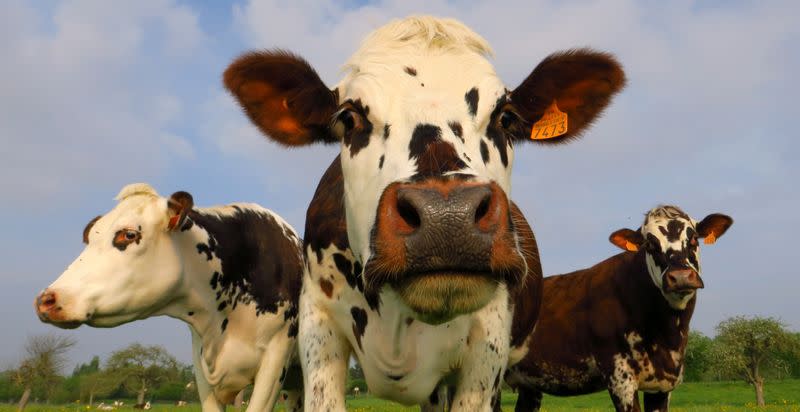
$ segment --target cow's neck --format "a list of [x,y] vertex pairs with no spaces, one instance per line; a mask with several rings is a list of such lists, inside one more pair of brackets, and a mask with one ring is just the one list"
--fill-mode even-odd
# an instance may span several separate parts
[[625,298],[633,308],[637,308],[641,325],[637,325],[640,330],[650,338],[661,341],[673,348],[684,347],[696,301],[696,294],[690,299],[685,308],[681,310],[672,308],[659,289],[654,283],[648,270],[644,251],[640,251],[634,254],[628,253],[621,269],[618,273],[627,275],[621,280],[629,284],[621,288],[627,296]]
[[218,304],[215,293],[210,284],[210,280],[215,272],[221,272],[219,259],[212,257],[209,261],[208,256],[202,251],[198,251],[198,245],[207,244],[209,237],[208,232],[197,225],[193,225],[186,230],[174,234],[173,238],[180,254],[183,265],[183,283],[179,292],[163,310],[162,314],[182,320],[190,325],[202,339],[204,349],[218,341],[223,334],[222,324],[226,320],[228,310],[219,310]]

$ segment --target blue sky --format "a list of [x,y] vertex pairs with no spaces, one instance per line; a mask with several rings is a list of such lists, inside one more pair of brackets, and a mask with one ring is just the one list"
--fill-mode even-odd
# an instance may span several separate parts
[[[644,212],[659,203],[676,203],[697,219],[715,211],[730,214],[737,222],[717,244],[702,249],[705,287],[701,292],[692,326],[710,335],[720,319],[739,314],[775,316],[800,331],[800,283],[794,262],[800,200],[798,189],[800,145],[794,125],[798,118],[800,30],[795,22],[800,7],[791,1],[566,1],[514,0],[503,3],[477,0],[295,1],[187,2],[164,0],[141,2],[74,1],[30,2],[11,0],[0,4],[0,156],[0,257],[3,261],[0,318],[6,332],[0,350],[0,368],[16,364],[27,335],[57,331],[38,322],[31,307],[35,294],[54,280],[82,249],[81,231],[89,219],[114,207],[113,197],[124,184],[139,181],[151,183],[163,194],[186,189],[200,206],[252,200],[276,211],[302,232],[305,210],[320,175],[335,154],[336,147],[284,150],[262,138],[221,88],[220,74],[234,57],[247,49],[283,47],[307,57],[329,85],[338,81],[338,69],[365,34],[393,18],[419,13],[460,18],[493,44],[497,71],[510,87],[516,86],[544,56],[557,50],[586,45],[615,53],[628,71],[629,85],[581,142],[556,148],[525,146],[517,150],[512,197],[520,204],[535,228],[546,275],[583,268],[617,252],[606,240],[613,229],[638,226]],[[164,345],[186,363],[191,359],[188,328],[162,317],[110,329],[83,328],[60,332],[79,339],[71,357],[82,362],[135,341]]]

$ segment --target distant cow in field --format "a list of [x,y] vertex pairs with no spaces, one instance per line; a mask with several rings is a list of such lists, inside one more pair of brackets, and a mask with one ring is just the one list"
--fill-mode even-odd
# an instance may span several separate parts
[[697,289],[705,286],[701,277],[698,239],[705,238],[705,243],[710,244],[723,235],[733,222],[730,217],[720,214],[711,214],[698,223],[675,206],[663,206],[650,210],[640,230],[621,229],[610,235],[610,242],[628,251],[612,257],[588,269],[544,279],[543,301],[537,326],[528,344],[530,349],[525,358],[510,369],[506,376],[507,383],[519,390],[516,412],[535,411],[539,409],[543,393],[564,396],[608,390],[617,411],[639,411],[638,391],[644,391],[644,411],[668,411],[670,392],[681,382],[690,320],[695,306]]
[[177,192],[168,198],[161,197],[147,184],[132,184],[123,188],[117,197],[119,203],[110,212],[91,221],[83,232],[84,250],[62,275],[35,299],[36,310],[41,321],[65,328],[73,328],[85,324],[96,327],[110,327],[153,316],[164,315],[183,320],[191,329],[195,375],[204,412],[221,411],[247,384],[255,383],[249,411],[271,410],[286,375],[290,354],[294,353],[297,330],[297,305],[301,284],[302,265],[301,240],[293,229],[278,215],[255,204],[238,204],[197,210],[189,193]]
[[612,56],[584,48],[548,55],[516,89],[507,89],[487,58],[493,53],[486,40],[456,20],[419,16],[394,21],[374,31],[345,65],[345,77],[333,88],[327,87],[306,60],[282,50],[246,53],[227,68],[223,81],[251,119],[267,136],[287,147],[329,142],[340,144],[340,153],[321,179],[307,212],[305,239],[306,272],[300,306],[299,353],[304,370],[305,404],[309,411],[344,411],[348,359],[355,354],[371,394],[406,404],[436,405],[440,399],[438,388],[451,381],[454,385],[453,411],[488,411],[497,399],[498,389],[509,359],[521,359],[523,344],[534,326],[540,303],[541,270],[535,239],[521,211],[509,200],[515,147],[531,141],[554,145],[576,140],[600,114],[626,82],[623,70]]

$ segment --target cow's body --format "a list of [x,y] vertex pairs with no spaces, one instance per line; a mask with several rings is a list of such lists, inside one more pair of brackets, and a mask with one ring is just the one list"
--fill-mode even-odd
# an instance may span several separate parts
[[[343,411],[347,362],[352,353],[360,361],[371,394],[408,404],[439,405],[441,388],[451,384],[454,390],[453,411],[486,411],[492,408],[506,364],[524,355],[524,342],[535,324],[540,298],[541,273],[535,239],[522,214],[509,200],[515,144],[527,141],[547,124],[544,143],[565,142],[580,135],[624,84],[624,74],[612,56],[588,50],[574,50],[549,56],[514,91],[506,89],[486,57],[492,53],[487,42],[458,21],[421,16],[394,21],[372,33],[346,64],[346,75],[334,89],[328,88],[305,60],[280,50],[244,54],[225,71],[224,82],[253,122],[269,137],[287,146],[341,142],[341,152],[323,176],[307,212],[304,253],[306,264],[299,314],[299,354],[304,371],[305,407],[312,411]],[[546,122],[562,114],[570,123]]]
[[[271,410],[286,375],[290,357],[295,347],[297,322],[296,318],[302,268],[300,240],[295,231],[279,216],[255,204],[234,204],[222,207],[194,209],[187,194],[167,199],[161,198],[147,185],[130,185],[121,191],[119,206],[88,226],[86,232],[87,248],[59,279],[49,286],[36,301],[41,320],[60,326],[74,327],[83,323],[99,327],[109,327],[152,316],[165,315],[183,320],[191,327],[193,360],[199,393],[204,412],[219,411],[250,383],[256,385],[247,411]],[[140,235],[138,239],[125,246],[116,240],[122,227],[131,227]],[[167,222],[169,210],[182,208]],[[108,277],[115,277],[123,282],[112,286]],[[162,208],[163,222],[153,224]],[[130,257],[124,265],[112,260]],[[94,300],[99,293],[105,301]],[[169,229],[160,226],[165,224],[175,226]]]
[[[529,343],[530,349],[523,360],[509,369],[505,380],[520,393],[516,408],[518,412],[539,410],[542,392],[562,396],[577,395],[608,390],[618,411],[639,410],[637,391],[644,392],[645,411],[667,411],[669,394],[681,381],[690,320],[696,303],[696,294],[692,288],[685,287],[686,294],[670,301],[651,273],[655,272],[657,277],[666,276],[667,266],[651,271],[647,262],[657,253],[651,245],[634,252],[622,252],[590,268],[566,274],[544,278],[543,299],[538,323]],[[683,245],[674,249],[664,246],[675,259],[666,259],[678,266],[699,268],[696,239],[691,239],[695,225],[688,217],[672,219],[687,226],[688,237],[675,233],[673,245]],[[656,226],[669,227],[666,219],[661,219]],[[654,236],[650,243],[659,242]],[[690,257],[684,261],[677,256]],[[721,236],[723,230],[714,236]]]
[[[498,290],[496,298],[481,310],[438,325],[431,325],[415,319],[415,314],[406,307],[391,290],[386,290],[375,299],[365,295],[360,264],[352,258],[344,231],[344,214],[335,200],[341,196],[341,172],[336,159],[323,178],[310,207],[306,228],[306,255],[308,267],[301,301],[306,307],[301,306],[301,339],[310,343],[304,347],[310,352],[326,350],[314,343],[323,340],[330,330],[336,330],[347,342],[350,350],[320,354],[322,358],[346,359],[351,349],[361,366],[371,394],[408,404],[441,405],[445,398],[439,396],[443,379],[459,380],[462,365],[474,363],[476,368],[484,367],[490,370],[470,371],[466,377],[477,377],[473,384],[475,393],[490,397],[498,390],[502,371],[509,356],[520,359],[523,342],[533,328],[538,314],[542,274],[535,239],[522,214],[514,207],[514,216],[529,270],[525,284],[512,295],[504,288]],[[304,338],[304,322],[309,327]]]

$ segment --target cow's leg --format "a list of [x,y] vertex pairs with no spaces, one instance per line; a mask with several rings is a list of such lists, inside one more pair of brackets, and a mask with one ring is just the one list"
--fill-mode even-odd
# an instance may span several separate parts
[[288,324],[287,327],[277,333],[264,348],[261,360],[254,381],[254,388],[246,412],[252,412],[271,411],[273,410],[282,385],[281,375],[285,375],[285,371],[288,366],[291,354],[294,349],[294,339],[288,336]]
[[225,409],[224,405],[218,401],[214,394],[213,389],[206,378],[201,365],[202,359],[201,354],[202,340],[198,334],[190,327],[192,339],[193,366],[201,407],[203,412],[223,412]]
[[338,331],[333,320],[330,316],[303,295],[301,295],[298,338],[300,359],[303,370],[304,400],[305,410],[309,412],[323,411],[328,412],[345,412],[345,389],[347,369],[347,364],[351,349],[348,342]]
[[530,389],[523,387],[519,387],[518,392],[519,396],[515,408],[515,412],[534,412],[539,411],[543,394],[541,391],[534,389]]
[[640,407],[638,393],[635,386],[633,386],[633,390],[630,390],[630,387],[621,387],[609,388],[609,392],[614,406],[617,412],[640,412]]
[[284,404],[284,410],[287,412],[303,412],[303,395],[302,390],[292,390],[287,392],[287,397]]
[[658,392],[654,393],[643,393],[644,411],[647,412],[667,412],[669,409],[669,403],[671,392]]
[[428,401],[420,405],[421,412],[443,412],[447,410],[448,390],[447,385],[443,384],[438,385],[429,397]]
[[500,386],[508,360],[510,341],[510,323],[512,314],[508,305],[508,295],[503,287],[488,305],[476,313],[474,322],[469,333],[469,344],[462,360],[462,365],[458,373],[458,382],[454,399],[450,407],[452,411],[491,411],[496,399],[500,392]]

